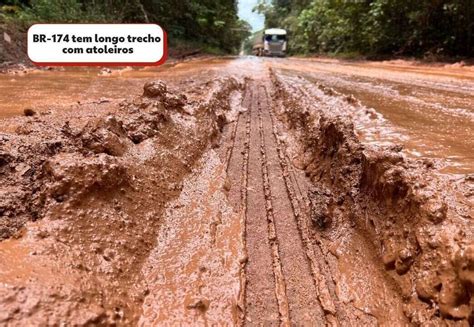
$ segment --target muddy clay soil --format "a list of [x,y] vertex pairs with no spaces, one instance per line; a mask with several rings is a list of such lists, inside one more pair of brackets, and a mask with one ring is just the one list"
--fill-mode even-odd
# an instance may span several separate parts
[[[243,58],[196,61],[149,70],[34,72],[20,76],[0,75],[2,107],[9,108],[0,123],[0,326],[81,325],[157,326],[180,325],[443,326],[469,326],[474,324],[474,216],[473,107],[474,74],[469,67],[423,67],[400,63],[371,64],[295,59],[282,60]],[[22,90],[19,79],[32,84]]]

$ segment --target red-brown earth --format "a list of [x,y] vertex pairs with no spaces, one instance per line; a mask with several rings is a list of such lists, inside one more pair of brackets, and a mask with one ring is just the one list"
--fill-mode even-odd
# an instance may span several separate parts
[[157,68],[101,70],[30,71],[0,75],[0,206],[0,324],[10,326],[41,325],[340,325],[398,326],[415,325],[468,326],[474,324],[474,240],[473,235],[474,149],[474,72],[471,67],[427,66],[404,62],[373,63],[307,59],[223,59],[190,60]]

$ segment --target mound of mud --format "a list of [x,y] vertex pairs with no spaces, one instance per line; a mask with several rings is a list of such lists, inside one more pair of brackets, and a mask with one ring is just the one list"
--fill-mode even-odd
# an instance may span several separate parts
[[[457,322],[467,325],[474,323],[473,263],[474,235],[472,225],[472,207],[465,196],[468,192],[468,185],[462,181],[455,183],[447,177],[437,174],[433,169],[433,164],[427,161],[407,159],[399,146],[385,147],[364,144],[357,138],[350,116],[340,116],[312,108],[298,98],[277,75],[272,75],[276,91],[275,96],[282,102],[277,111],[279,117],[290,130],[299,147],[297,162],[311,179],[313,187],[308,196],[311,201],[313,228],[319,230],[328,237],[332,234],[343,233],[344,229],[356,230],[372,244],[376,255],[390,278],[395,282],[404,301],[404,312],[415,325],[433,322],[439,324]],[[357,103],[352,98],[349,103]]]
[[160,81],[146,83],[143,95],[127,100],[108,112],[90,110],[76,113],[70,116],[53,114],[29,117],[12,118],[9,123],[17,128],[15,133],[0,134],[0,241],[0,264],[5,268],[0,271],[0,285],[4,280],[9,287],[0,287],[0,324],[25,325],[57,325],[66,321],[73,325],[107,324],[134,325],[139,319],[144,298],[149,293],[147,283],[142,275],[142,266],[156,244],[156,236],[166,204],[180,195],[183,180],[191,171],[206,150],[217,142],[232,95],[243,87],[239,81],[226,78],[198,85],[187,94],[175,92]]

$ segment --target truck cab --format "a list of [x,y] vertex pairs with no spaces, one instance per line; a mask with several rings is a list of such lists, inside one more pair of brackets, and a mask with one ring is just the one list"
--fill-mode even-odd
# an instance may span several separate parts
[[287,34],[286,30],[282,29],[275,28],[271,28],[264,31],[263,40],[263,54],[266,56],[275,56],[282,57],[286,56],[287,48]]

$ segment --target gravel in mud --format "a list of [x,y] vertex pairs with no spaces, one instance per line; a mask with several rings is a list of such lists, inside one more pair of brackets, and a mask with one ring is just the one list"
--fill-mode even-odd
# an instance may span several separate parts
[[[474,244],[473,211],[474,179],[468,174],[470,159],[464,155],[457,159],[463,168],[451,173],[449,160],[443,162],[441,153],[414,155],[411,149],[421,149],[419,134],[407,133],[384,110],[370,104],[368,94],[343,87],[350,81],[332,64],[295,60],[241,59],[191,66],[176,65],[160,72],[136,72],[141,76],[132,82],[136,95],[112,96],[106,101],[92,100],[68,107],[51,105],[48,109],[31,107],[32,114],[0,120],[0,324],[10,326],[41,325],[271,325],[392,326],[425,325],[467,326],[474,324]],[[367,66],[355,69],[360,78],[370,75]],[[402,83],[402,72],[391,74],[392,82]],[[422,74],[413,66],[409,74]],[[365,87],[361,79],[355,88]],[[303,75],[301,66],[309,66]],[[463,106],[461,97],[455,106]]]

